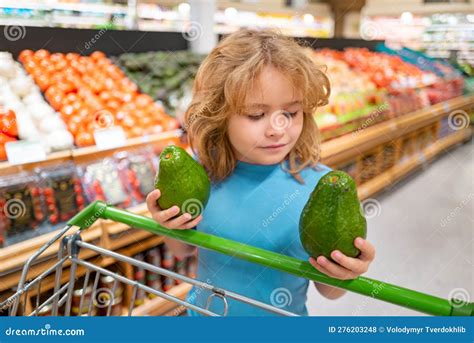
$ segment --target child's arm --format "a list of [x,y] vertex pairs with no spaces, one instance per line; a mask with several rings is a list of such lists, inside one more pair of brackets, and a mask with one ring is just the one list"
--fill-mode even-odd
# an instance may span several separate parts
[[[166,210],[161,210],[157,204],[157,201],[161,194],[159,190],[154,190],[148,194],[146,201],[148,209],[151,214],[153,219],[163,226],[169,229],[193,229],[201,220],[203,215],[199,215],[194,220],[188,212],[176,218],[175,217],[179,212],[180,210],[178,206],[174,206]],[[170,249],[173,255],[179,259],[182,259],[195,253],[196,248],[172,238],[165,237],[164,242]]]
[[172,254],[180,260],[181,260],[185,258],[194,254],[196,250],[196,247],[187,244],[171,238],[165,237],[164,242],[169,249],[171,250]]
[[332,300],[339,298],[344,295],[347,291],[334,287],[316,282],[314,282],[315,285],[320,294],[324,296],[326,298]]

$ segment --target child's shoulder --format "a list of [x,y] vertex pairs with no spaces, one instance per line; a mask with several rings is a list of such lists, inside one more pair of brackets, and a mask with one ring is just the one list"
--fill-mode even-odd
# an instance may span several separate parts
[[305,183],[306,184],[311,185],[316,185],[320,178],[332,170],[331,168],[323,164],[319,163],[317,165],[304,168],[300,173],[301,176]]

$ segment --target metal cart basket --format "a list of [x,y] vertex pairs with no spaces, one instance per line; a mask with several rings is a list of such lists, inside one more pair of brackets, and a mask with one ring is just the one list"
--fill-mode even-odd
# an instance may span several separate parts
[[[24,266],[16,292],[0,304],[0,310],[8,310],[9,315],[14,316],[24,312],[19,311],[20,304],[25,306],[26,301],[22,301],[22,297],[26,299],[28,292],[37,291],[34,309],[29,315],[38,315],[47,305],[51,310],[51,315],[58,315],[59,308],[64,308],[63,315],[70,316],[73,305],[72,296],[76,282],[76,271],[79,266],[86,268],[83,284],[77,285],[83,289],[92,284],[92,295],[102,291],[102,299],[96,300],[95,306],[102,307],[105,315],[110,315],[118,283],[129,284],[132,288],[131,300],[128,306],[128,315],[132,314],[133,308],[137,293],[141,290],[208,316],[226,315],[228,311],[228,299],[234,299],[279,315],[294,316],[295,314],[282,309],[209,284],[94,245],[81,240],[80,232],[90,227],[98,218],[108,219],[157,234],[173,238],[201,248],[208,249],[285,272],[314,281],[337,287],[432,315],[449,316],[472,316],[474,312],[474,303],[465,302],[458,299],[444,299],[387,283],[363,277],[352,280],[338,280],[322,274],[307,262],[280,254],[193,230],[172,230],[164,228],[152,219],[110,206],[100,201],[96,201],[72,218],[65,227],[28,259]],[[124,262],[151,272],[188,283],[199,289],[203,289],[210,292],[206,307],[202,308],[158,289],[153,288],[79,258],[80,249],[88,249],[100,255]],[[31,267],[45,250],[58,240],[62,240],[56,262],[32,280],[26,280]],[[83,291],[79,303],[74,305],[80,311],[75,315],[91,315],[93,310],[94,297],[87,297]],[[54,275],[55,282],[53,294],[46,300],[40,301],[41,282],[49,275]],[[113,278],[113,286],[106,290],[98,288],[100,275]],[[70,275],[68,283],[61,284],[61,274],[67,260],[70,264]],[[212,301],[222,301],[224,311],[217,313],[208,310]],[[71,235],[65,235],[73,225],[82,229]]]

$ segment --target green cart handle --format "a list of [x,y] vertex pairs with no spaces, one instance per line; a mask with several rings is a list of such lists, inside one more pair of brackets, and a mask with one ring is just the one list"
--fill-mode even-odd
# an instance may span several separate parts
[[101,201],[96,201],[80,212],[69,221],[68,225],[77,226],[84,230],[89,227],[99,218],[108,219],[119,222],[157,234],[173,238],[195,246],[208,249],[269,267],[311,280],[340,288],[432,315],[443,316],[474,316],[474,303],[463,302],[458,299],[448,300],[376,280],[364,277],[359,277],[352,280],[341,280],[329,277],[315,269],[309,262],[216,236],[193,230],[173,230],[165,228],[152,219],[110,206]]

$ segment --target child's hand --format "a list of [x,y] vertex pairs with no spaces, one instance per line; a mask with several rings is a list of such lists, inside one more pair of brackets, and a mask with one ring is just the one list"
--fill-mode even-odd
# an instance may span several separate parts
[[185,213],[178,217],[174,218],[180,211],[179,206],[173,206],[167,210],[163,210],[157,205],[157,201],[161,195],[160,190],[156,189],[148,194],[146,199],[147,207],[151,214],[153,219],[163,226],[169,229],[190,229],[196,226],[202,219],[202,214],[192,220],[192,215],[188,213]]
[[337,250],[332,251],[331,256],[332,259],[338,263],[335,263],[322,256],[317,257],[317,259],[311,257],[309,261],[317,270],[331,277],[343,280],[348,280],[356,278],[367,271],[370,264],[374,259],[375,255],[375,249],[372,244],[358,236],[354,242],[355,246],[361,251],[360,255],[356,258],[349,257]]

